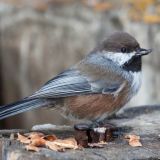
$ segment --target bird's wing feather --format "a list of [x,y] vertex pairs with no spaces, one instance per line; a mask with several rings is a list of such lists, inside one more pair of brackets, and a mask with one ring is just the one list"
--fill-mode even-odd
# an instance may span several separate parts
[[56,77],[49,81],[39,90],[34,94],[30,97],[35,98],[39,97],[50,98],[63,97],[75,95],[83,93],[83,94],[87,93],[91,93],[91,86],[88,82],[86,78],[78,74],[78,71],[74,70],[68,70],[60,74]]
[[58,75],[54,78],[49,81],[39,90],[33,94],[30,98],[52,98],[65,97],[78,95],[83,94],[93,94],[97,93],[108,94],[113,94],[120,87],[122,83],[120,82],[116,82],[112,80],[108,81],[100,79],[92,79],[89,75],[81,73],[81,71],[75,68],[73,68],[68,70],[67,70],[62,73]]

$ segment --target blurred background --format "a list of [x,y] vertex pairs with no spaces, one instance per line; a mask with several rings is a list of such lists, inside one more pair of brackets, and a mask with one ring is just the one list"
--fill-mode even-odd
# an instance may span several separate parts
[[[153,48],[154,52],[150,56],[146,56],[143,60],[143,84],[139,93],[127,106],[135,106],[149,104],[156,104],[160,103],[160,29],[160,0],[124,0],[120,1],[116,0],[35,0],[0,0],[0,106],[17,100],[27,96],[34,92],[44,84],[48,80],[60,72],[74,64],[86,55],[91,50],[95,47],[96,44],[115,31],[126,31],[133,35],[140,43],[142,47]],[[8,118],[0,122],[0,128],[29,128],[36,124],[48,123],[59,124],[69,124],[69,122],[53,110],[40,109],[31,111]]]

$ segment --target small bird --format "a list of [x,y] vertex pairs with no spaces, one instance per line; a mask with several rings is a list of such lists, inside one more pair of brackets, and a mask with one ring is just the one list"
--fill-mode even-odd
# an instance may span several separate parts
[[0,120],[29,110],[47,106],[55,108],[68,118],[72,119],[76,119],[87,120],[94,122],[99,122],[108,117],[112,115],[127,103],[138,91],[141,85],[141,76],[142,56],[149,54],[153,50],[149,49],[142,49],[136,39],[129,34],[125,32],[115,32],[106,39],[101,43],[94,49],[83,59],[78,63],[72,67],[64,71],[46,83],[40,89],[30,96],[12,104],[6,105],[0,107]]

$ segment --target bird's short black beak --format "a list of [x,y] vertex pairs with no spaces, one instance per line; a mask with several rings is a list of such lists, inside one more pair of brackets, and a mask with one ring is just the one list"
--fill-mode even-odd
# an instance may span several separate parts
[[138,48],[136,51],[136,56],[142,56],[147,55],[152,52],[152,49],[148,49]]

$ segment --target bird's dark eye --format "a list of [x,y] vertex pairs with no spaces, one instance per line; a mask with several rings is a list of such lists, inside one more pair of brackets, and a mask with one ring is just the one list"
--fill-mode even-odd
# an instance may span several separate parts
[[122,46],[121,51],[122,53],[126,53],[127,52],[127,48],[123,47]]

